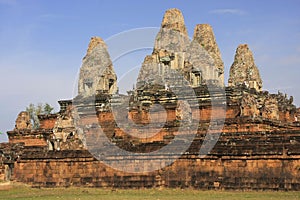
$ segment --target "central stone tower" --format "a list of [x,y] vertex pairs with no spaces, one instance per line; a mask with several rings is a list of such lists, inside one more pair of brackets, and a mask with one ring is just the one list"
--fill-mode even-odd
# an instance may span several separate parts
[[185,25],[183,16],[180,10],[174,8],[166,11],[162,21],[161,27],[156,37],[153,52],[151,55],[146,56],[139,74],[137,86],[143,85],[145,82],[150,83],[159,76],[163,77],[166,79],[172,79],[172,75],[167,73],[171,70],[175,70],[184,76],[185,79],[189,82],[192,87],[198,87],[202,85],[212,84],[218,86],[224,86],[224,67],[220,52],[215,39],[212,28],[208,25],[204,24],[200,24],[195,27],[194,36],[192,40],[188,37],[187,29]]

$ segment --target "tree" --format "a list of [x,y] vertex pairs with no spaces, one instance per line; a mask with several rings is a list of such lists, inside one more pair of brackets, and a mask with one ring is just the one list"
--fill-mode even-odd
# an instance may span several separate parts
[[40,124],[38,117],[38,115],[43,114],[51,114],[54,108],[52,107],[47,103],[43,105],[42,103],[39,103],[35,106],[34,104],[30,103],[28,107],[26,109],[27,112],[29,113],[31,121],[33,125],[34,130],[35,129],[39,128]]
[[31,103],[30,103],[28,107],[26,107],[26,110],[29,114],[34,130],[35,129],[39,127],[39,121],[37,115],[37,109],[35,105]]
[[55,108],[51,107],[47,102],[44,106],[43,112],[45,112],[42,114],[51,114],[54,109]]

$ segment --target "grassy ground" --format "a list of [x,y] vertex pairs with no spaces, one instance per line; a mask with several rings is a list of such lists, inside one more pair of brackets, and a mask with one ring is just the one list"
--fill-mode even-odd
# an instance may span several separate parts
[[222,200],[238,200],[242,199],[257,200],[286,200],[284,199],[293,200],[300,200],[300,192],[250,192],[216,191],[203,191],[188,189],[183,190],[179,189],[144,189],[136,190],[132,189],[128,190],[118,190],[113,191],[109,189],[81,188],[57,188],[53,189],[46,188],[40,189],[32,188],[22,185],[8,185],[0,186],[0,199],[10,200],[11,199],[37,199],[50,200],[54,199],[79,200],[90,200],[94,199],[101,200],[115,200],[119,199],[126,200],[194,200],[209,200],[213,199]]

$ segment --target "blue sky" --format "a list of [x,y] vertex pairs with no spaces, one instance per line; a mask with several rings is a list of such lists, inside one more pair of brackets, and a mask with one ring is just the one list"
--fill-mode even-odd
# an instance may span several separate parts
[[[25,1],[11,0],[0,0],[0,121],[0,131],[4,132],[13,129],[15,120],[18,113],[26,108],[29,103],[48,102],[58,110],[57,99],[70,99],[73,95],[74,87],[82,58],[85,54],[90,37],[99,36],[105,39],[124,31],[136,28],[151,27],[159,27],[165,10],[172,8],[179,8],[183,13],[189,35],[192,36],[195,24],[207,23],[212,25],[225,64],[226,80],[230,66],[232,63],[236,47],[242,43],[248,43],[253,52],[263,80],[264,89],[275,93],[279,90],[293,96],[296,104],[300,106],[299,74],[300,70],[300,1],[294,0],[264,0],[241,1],[235,0],[218,1],[214,0],[204,1],[163,1],[159,0],[143,1],[116,1],[112,0],[104,1],[75,1],[67,0],[63,1],[29,0]],[[132,56],[137,58],[133,63],[138,66],[144,55],[149,52],[145,51],[136,53]],[[0,141],[5,141],[6,135],[1,135]]]

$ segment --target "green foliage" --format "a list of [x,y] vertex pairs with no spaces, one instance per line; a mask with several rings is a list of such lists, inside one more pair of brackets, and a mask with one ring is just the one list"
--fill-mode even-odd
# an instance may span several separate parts
[[31,121],[33,125],[33,128],[38,128],[39,126],[39,121],[37,116],[38,116],[39,109],[33,104],[31,103],[27,108],[26,106],[26,111],[29,113]]
[[44,115],[45,114],[51,114],[54,108],[52,107],[47,103],[46,103],[43,108]]
[[45,114],[51,114],[54,109],[55,108],[51,107],[48,103],[46,103],[43,105],[42,103],[38,103],[37,105],[30,103],[28,107],[26,107],[26,111],[29,113],[33,126],[34,130],[35,129],[39,128],[40,124],[38,117],[38,115]]

